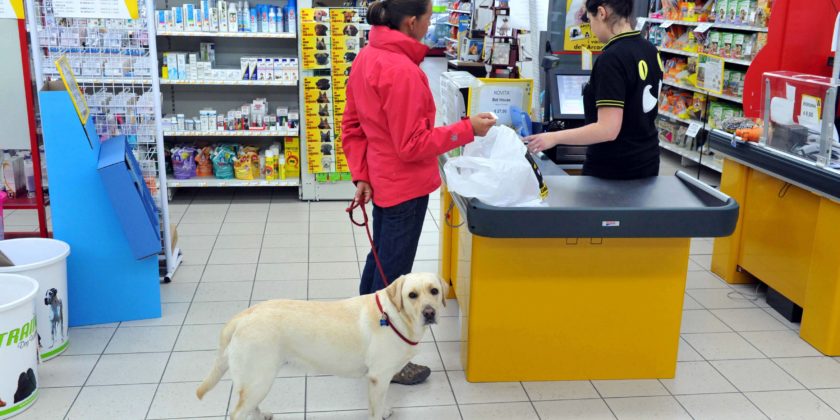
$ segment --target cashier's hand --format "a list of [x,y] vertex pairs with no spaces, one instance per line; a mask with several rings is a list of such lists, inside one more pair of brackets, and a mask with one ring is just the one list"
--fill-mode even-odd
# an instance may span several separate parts
[[358,181],[356,185],[357,187],[354,199],[354,203],[361,203],[365,204],[369,203],[372,197],[373,192],[371,186],[368,182],[362,181]]
[[527,137],[523,140],[527,145],[528,150],[532,153],[542,152],[559,144],[559,140],[554,133],[542,133],[540,134],[534,135]]
[[480,113],[470,117],[470,121],[474,132],[474,135],[480,137],[486,136],[489,130],[495,125],[497,120],[489,113]]

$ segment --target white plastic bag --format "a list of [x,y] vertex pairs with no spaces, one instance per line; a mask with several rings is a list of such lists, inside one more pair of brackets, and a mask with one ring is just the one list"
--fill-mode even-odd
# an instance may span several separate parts
[[444,171],[448,190],[465,197],[476,198],[486,204],[499,207],[530,207],[543,205],[540,190],[540,182],[532,166],[526,158],[527,149],[513,129],[503,126],[492,127],[485,137],[476,139],[473,143],[467,145],[462,156],[448,160],[444,167]]

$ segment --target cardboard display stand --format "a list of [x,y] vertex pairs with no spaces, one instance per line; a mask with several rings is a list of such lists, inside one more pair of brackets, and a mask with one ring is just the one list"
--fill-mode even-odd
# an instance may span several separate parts
[[[54,237],[71,245],[72,252],[68,260],[68,288],[70,305],[73,309],[70,315],[70,326],[76,326],[161,317],[158,259],[157,253],[138,259],[135,255],[132,245],[124,230],[125,214],[137,215],[136,225],[151,223],[143,210],[125,210],[129,207],[141,205],[139,201],[121,203],[118,208],[112,204],[112,200],[98,170],[100,150],[100,142],[95,132],[93,120],[89,118],[85,125],[81,124],[70,97],[63,86],[50,85],[39,93],[44,142],[47,156],[54,230]],[[124,212],[122,221],[118,212]]]

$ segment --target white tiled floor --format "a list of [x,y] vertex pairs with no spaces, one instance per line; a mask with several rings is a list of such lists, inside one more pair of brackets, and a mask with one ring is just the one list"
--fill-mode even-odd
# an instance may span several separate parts
[[[220,328],[231,316],[254,303],[271,298],[331,299],[355,296],[367,244],[363,231],[350,229],[341,203],[300,203],[286,192],[221,191],[178,195],[170,208],[179,223],[180,245],[188,258],[171,284],[161,285],[164,316],[160,319],[71,329],[72,344],[66,354],[41,366],[42,397],[32,409],[21,415],[19,419],[135,419],[224,418],[235,399],[230,381],[225,378],[204,401],[198,401],[193,394],[215,356]],[[689,271],[676,378],[659,380],[484,383],[467,383],[459,357],[457,302],[453,301],[444,317],[425,338],[416,361],[432,368],[431,380],[417,387],[392,386],[388,399],[396,408],[393,419],[760,419],[840,419],[840,361],[822,355],[798,337],[798,326],[783,320],[762,302],[746,300],[732,292],[753,293],[754,287],[731,287],[707,270],[712,241],[696,238],[692,243],[693,272]],[[283,369],[263,407],[282,419],[366,419],[366,386],[362,380],[307,375],[295,369]],[[433,196],[415,270],[436,270],[439,200]]]

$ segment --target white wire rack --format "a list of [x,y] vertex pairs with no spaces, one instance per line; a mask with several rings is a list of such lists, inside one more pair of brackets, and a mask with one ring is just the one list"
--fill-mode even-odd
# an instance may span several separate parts
[[127,136],[135,156],[139,162],[147,185],[155,198],[160,214],[167,270],[164,279],[169,280],[180,262],[180,251],[172,250],[166,187],[164,158],[157,151],[163,150],[157,56],[154,32],[153,11],[153,0],[138,0],[138,19],[65,18],[55,16],[52,0],[27,0],[27,15],[31,37],[35,73],[39,88],[43,83],[61,79],[54,62],[62,56],[66,56],[81,88],[85,95],[100,140],[121,135]]

